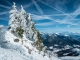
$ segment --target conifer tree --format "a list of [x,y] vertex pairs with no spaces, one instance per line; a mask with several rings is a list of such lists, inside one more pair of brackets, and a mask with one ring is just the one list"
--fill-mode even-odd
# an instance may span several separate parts
[[22,4],[21,7],[21,13],[20,13],[21,25],[22,29],[24,29],[24,32],[26,30],[27,26],[27,14],[25,10],[24,11]]
[[34,27],[35,22],[33,22],[31,17],[29,13],[28,16],[28,32],[27,30],[29,37],[29,39],[33,41],[37,40],[37,36],[35,40],[34,38],[34,34],[36,34],[36,30],[35,32]]
[[10,10],[9,14],[10,12],[10,18],[9,25],[11,28],[12,29],[17,29],[15,28],[20,27],[20,21],[19,20],[20,16],[16,8],[15,1],[13,4],[15,5],[12,6],[12,10]]
[[21,5],[21,15],[20,13],[21,21],[21,25],[24,31],[24,33],[26,36],[26,38],[34,42],[34,46],[35,44],[36,46],[39,50],[42,50],[42,46],[41,43],[42,45],[42,40],[39,33],[35,28],[34,26],[35,22],[33,21],[32,20],[31,15],[26,13],[26,12]]
[[10,29],[13,34],[18,37],[22,39],[24,30],[22,29],[21,24],[21,19],[20,21],[21,18],[19,13],[17,9],[16,8],[15,2],[13,2],[12,10],[10,10],[9,14],[10,12],[10,16],[9,27],[11,27],[11,29]]
[[12,31],[14,35],[20,38],[21,38],[22,43],[23,45],[23,33],[26,37],[26,38],[34,42],[32,43],[38,48],[36,49],[42,50],[42,46],[41,43],[42,45],[42,40],[39,33],[35,28],[34,26],[35,22],[33,21],[32,20],[31,15],[26,13],[26,12],[23,8],[21,4],[21,9],[20,14],[16,8],[15,2],[13,6],[12,5],[12,10],[10,10],[10,17],[9,26],[11,27],[11,31]]
[[37,49],[41,51],[42,49],[42,45],[43,47],[42,43],[43,43],[39,33],[35,28],[34,26],[35,24],[34,20],[33,22],[32,19],[29,13],[28,17],[29,23],[28,24],[29,28],[28,26],[29,30],[28,29],[29,34],[30,38],[29,36],[30,40],[32,40],[33,41],[37,48]]

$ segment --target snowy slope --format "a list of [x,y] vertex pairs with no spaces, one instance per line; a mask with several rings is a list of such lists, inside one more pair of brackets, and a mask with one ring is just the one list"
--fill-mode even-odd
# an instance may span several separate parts
[[29,56],[25,56],[25,55],[26,54],[22,53],[22,49],[21,51],[17,49],[9,49],[1,48],[0,46],[0,60],[27,60],[29,58],[25,58]]
[[[7,31],[9,30],[2,28],[4,27],[1,27],[0,32],[0,60],[52,60],[50,59],[54,60],[58,60],[58,58],[54,57],[54,56],[50,58],[47,56],[49,55],[43,56],[43,52],[39,53],[39,52],[34,46],[33,47],[31,43],[33,43],[31,41],[26,38],[25,37],[24,35],[24,39],[26,39],[26,42],[24,42],[23,46],[20,41],[19,43],[13,41],[15,40],[13,39],[18,38],[20,40],[19,38],[15,36],[11,33],[9,32],[11,31]],[[31,50],[31,54],[30,52]],[[6,41],[7,41],[7,42],[6,43]]]

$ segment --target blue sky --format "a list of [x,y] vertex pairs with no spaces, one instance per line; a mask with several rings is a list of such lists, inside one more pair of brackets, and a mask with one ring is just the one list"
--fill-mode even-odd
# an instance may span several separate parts
[[13,3],[14,2],[15,2],[18,10],[20,10],[20,5],[24,5],[23,6],[27,13],[30,13],[32,17],[33,21],[37,22],[36,23],[35,25],[36,29],[42,32],[52,33],[55,32],[66,32],[64,31],[73,32],[80,33],[80,0],[0,0],[0,25],[4,25],[7,26],[8,24],[9,19],[10,21],[9,16],[9,12],[12,7]]

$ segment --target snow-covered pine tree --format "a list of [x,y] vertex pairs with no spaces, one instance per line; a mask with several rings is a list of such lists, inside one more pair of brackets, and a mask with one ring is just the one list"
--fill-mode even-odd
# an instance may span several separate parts
[[21,27],[20,15],[17,9],[16,8],[15,2],[13,4],[15,5],[12,6],[12,10],[10,10],[9,14],[10,12],[10,17],[9,26],[12,33],[17,36],[21,38],[23,37],[23,33],[24,31]]
[[35,22],[33,22],[31,17],[29,13],[28,15],[25,10],[24,10],[22,6],[21,7],[21,15],[20,13],[21,21],[21,25],[24,31],[24,33],[26,36],[26,38],[34,42],[34,43],[39,50],[42,50],[42,46],[41,43],[42,45],[42,40],[39,33],[35,28],[34,26]]
[[35,41],[37,41],[37,36],[34,40],[34,34],[36,34],[36,30],[35,32],[34,27],[35,22],[32,21],[30,14],[28,14],[28,25],[26,33],[27,31],[27,35],[30,35],[28,36],[30,40]]
[[28,30],[29,28],[28,32],[30,40],[31,40],[35,43],[33,44],[36,45],[37,49],[41,51],[42,49],[42,40],[39,33],[35,28],[34,26],[35,22],[33,22],[31,17],[29,13],[28,18],[28,26],[29,26]]
[[[20,14],[21,26],[23,30],[26,31],[27,25],[27,18],[28,16],[25,10],[24,11],[22,4],[21,6],[21,13]],[[25,33],[26,32],[24,32],[24,33]]]
[[[42,49],[42,40],[39,33],[35,28],[34,26],[35,22],[33,22],[31,17],[29,13],[28,15],[25,10],[24,10],[22,6],[21,5],[21,9],[20,13],[18,12],[16,8],[15,3],[14,4],[12,7],[12,10],[10,10],[10,15],[11,13],[10,17],[9,26],[12,28],[10,29],[13,34],[17,37],[21,38],[21,41],[23,42],[23,33],[26,37],[26,38],[32,41],[33,41],[33,46],[34,44],[37,48],[38,49],[41,51]],[[23,44],[23,43],[22,43],[22,44]]]
[[10,10],[9,14],[10,12],[10,17],[9,26],[12,27],[10,28],[15,30],[17,27],[20,27],[20,19],[19,21],[20,16],[16,8],[15,2],[12,3],[15,5],[12,6],[12,10]]
[[[30,40],[34,41],[33,36],[34,38],[34,34],[33,27],[35,22],[33,22],[30,16],[30,14],[27,14],[25,10],[23,8],[21,4],[21,11],[20,15],[21,19],[21,27],[23,28],[24,32],[25,33],[27,38]],[[36,39],[35,38],[35,40],[36,40]]]

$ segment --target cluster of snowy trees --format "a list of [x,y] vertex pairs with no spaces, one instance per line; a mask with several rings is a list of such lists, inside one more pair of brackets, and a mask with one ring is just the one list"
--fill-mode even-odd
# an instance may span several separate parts
[[9,27],[11,32],[15,33],[15,35],[19,36],[21,39],[23,37],[23,33],[25,35],[27,39],[31,40],[39,47],[41,47],[42,40],[41,39],[39,33],[35,28],[34,26],[35,22],[33,22],[31,17],[30,14],[26,13],[26,12],[23,8],[21,4],[21,9],[19,12],[17,9],[15,3],[14,4],[12,7],[12,10],[10,10],[9,14],[10,12],[10,16]]

